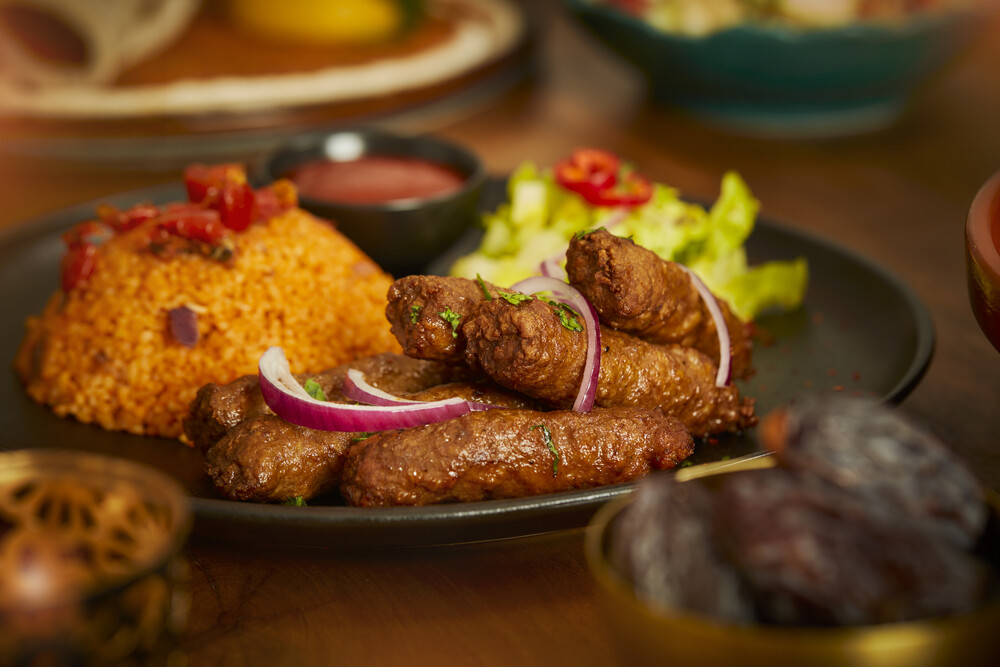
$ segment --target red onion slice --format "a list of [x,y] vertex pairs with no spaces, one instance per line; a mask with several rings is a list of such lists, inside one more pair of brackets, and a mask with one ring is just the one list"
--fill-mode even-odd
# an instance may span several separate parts
[[543,260],[540,265],[539,270],[542,276],[561,280],[565,280],[567,275],[558,262],[558,258],[554,257]]
[[[414,405],[412,404],[427,405],[435,402],[417,401],[401,398],[377,388],[367,382],[363,373],[356,369],[349,369],[342,385],[342,392],[344,396],[353,400],[370,405],[385,406]],[[475,401],[462,399],[472,412],[502,407],[496,405]]]
[[729,332],[724,316],[715,296],[703,281],[691,270],[687,266],[679,265],[685,270],[691,279],[694,286],[705,303],[716,327],[720,346],[720,360],[716,380],[716,387],[726,387],[729,383],[732,367],[731,342]]
[[555,278],[544,276],[537,276],[525,279],[513,285],[511,289],[524,293],[551,292],[556,300],[571,307],[583,316],[587,340],[587,350],[582,382],[572,409],[579,412],[589,412],[594,404],[600,369],[600,330],[597,312],[586,298],[575,288],[568,284]]
[[355,369],[349,369],[342,385],[342,392],[346,398],[369,405],[384,406],[421,403],[418,401],[404,399],[388,393],[368,383],[363,373]]
[[260,383],[264,400],[274,413],[286,421],[308,428],[331,431],[357,431],[366,432],[399,429],[448,420],[468,413],[471,409],[463,399],[457,398],[431,402],[416,402],[387,406],[357,405],[327,402],[312,399],[291,373],[287,359],[281,347],[270,347],[259,359]]

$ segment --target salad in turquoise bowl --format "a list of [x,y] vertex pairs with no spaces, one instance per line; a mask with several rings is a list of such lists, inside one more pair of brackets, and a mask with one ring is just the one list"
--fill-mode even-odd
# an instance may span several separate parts
[[684,108],[705,119],[736,130],[765,135],[790,136],[850,135],[882,129],[898,119],[916,88],[947,65],[971,41],[999,3],[995,0],[564,0],[571,11],[594,36],[640,70],[649,81],[651,96],[658,102]]

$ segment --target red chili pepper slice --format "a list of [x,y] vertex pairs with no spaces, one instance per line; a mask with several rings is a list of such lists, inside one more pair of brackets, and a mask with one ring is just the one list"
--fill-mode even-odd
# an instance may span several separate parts
[[620,158],[606,151],[588,148],[575,150],[568,159],[557,164],[554,170],[554,178],[560,186],[581,196],[590,204],[600,206],[636,206],[649,200],[652,194],[652,187],[646,179],[635,172],[624,170]]
[[628,207],[635,206],[648,202],[652,195],[652,187],[648,180],[634,172],[630,172],[618,183],[613,187],[598,191],[589,197],[584,195],[589,203],[600,206],[623,206]]
[[599,149],[576,149],[568,159],[557,163],[554,170],[555,180],[564,188],[584,195],[614,186],[621,164],[619,158],[613,154]]
[[157,221],[157,227],[169,233],[185,238],[204,242],[213,245],[218,243],[228,236],[228,227],[223,224],[219,211],[188,205],[182,205],[168,208]]
[[281,179],[256,191],[255,196],[258,213],[261,219],[268,220],[297,206],[298,202],[296,186],[289,180]]
[[222,222],[225,226],[236,231],[245,230],[257,217],[257,209],[253,190],[247,182],[245,168],[239,164],[230,163],[210,166],[197,164],[187,167],[184,172],[184,182],[189,200],[193,203],[201,204],[219,212]]
[[113,228],[117,233],[126,232],[138,226],[147,220],[157,217],[160,212],[159,208],[150,204],[139,204],[123,211],[106,204],[97,206],[97,213],[101,221]]
[[96,259],[97,246],[87,243],[77,243],[69,248],[61,260],[61,287],[66,293],[88,280],[94,270]]

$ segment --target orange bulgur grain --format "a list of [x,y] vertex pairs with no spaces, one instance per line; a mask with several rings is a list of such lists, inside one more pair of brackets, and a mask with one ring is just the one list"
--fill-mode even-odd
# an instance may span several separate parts
[[[181,437],[183,420],[198,388],[209,382],[226,383],[242,375],[256,373],[259,356],[271,345],[283,346],[294,372],[318,371],[364,356],[399,349],[383,313],[391,278],[334,228],[297,208],[236,235],[236,260],[231,266],[194,254],[181,254],[168,259],[157,257],[146,248],[142,228],[116,236],[99,247],[96,266],[89,282],[66,293],[55,293],[40,316],[28,318],[26,334],[14,364],[31,398],[51,407],[55,413],[114,430],[168,437]],[[198,342],[189,348],[175,341],[168,332],[168,310],[186,305],[197,313]]]

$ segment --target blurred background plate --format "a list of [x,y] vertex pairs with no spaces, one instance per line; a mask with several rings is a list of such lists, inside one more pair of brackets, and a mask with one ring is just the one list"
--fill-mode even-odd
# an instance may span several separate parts
[[[534,14],[518,0],[423,0],[424,10],[396,37],[370,44],[315,44],[269,41],[240,26],[226,10],[228,0],[206,0],[187,28],[167,49],[121,71],[112,82],[69,86],[18,87],[0,82],[0,151],[25,156],[162,168],[195,160],[250,160],[303,130],[364,124],[409,131],[426,130],[475,112],[526,76],[532,61]],[[408,7],[419,0],[390,0]]]
[[966,8],[919,13],[902,21],[856,22],[834,27],[799,28],[776,24],[747,21],[699,36],[663,31],[639,17],[595,0],[564,0],[568,8],[591,34],[646,76],[654,100],[688,110],[700,118],[741,133],[782,137],[819,137],[857,134],[882,129],[900,117],[913,90],[938,72],[970,41],[997,6],[996,0],[978,0]]

